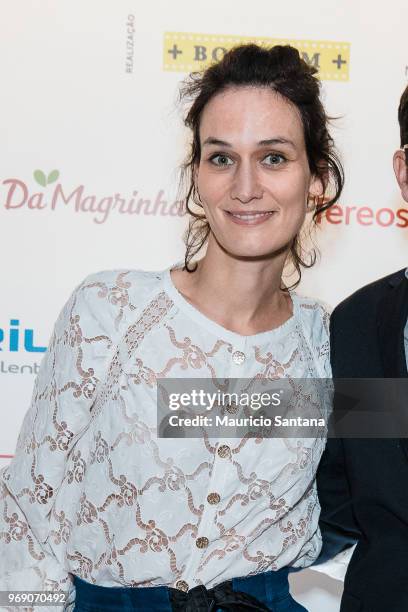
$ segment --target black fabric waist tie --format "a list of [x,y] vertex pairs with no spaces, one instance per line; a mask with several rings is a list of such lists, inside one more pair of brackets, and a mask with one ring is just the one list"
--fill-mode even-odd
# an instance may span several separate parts
[[266,612],[272,611],[256,598],[242,591],[234,591],[232,587],[232,581],[226,581],[208,590],[202,585],[197,586],[186,592],[173,588],[169,588],[170,594],[170,601],[174,612],[214,612],[218,609],[228,612],[247,612],[251,611]]

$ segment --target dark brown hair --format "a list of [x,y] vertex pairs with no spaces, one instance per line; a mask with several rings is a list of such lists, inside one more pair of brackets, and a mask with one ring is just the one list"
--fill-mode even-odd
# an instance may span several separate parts
[[[245,44],[234,47],[228,51],[220,61],[211,65],[202,71],[191,73],[181,85],[179,101],[193,100],[184,119],[185,125],[192,130],[193,136],[189,154],[181,169],[180,189],[187,183],[186,195],[182,198],[187,211],[191,216],[188,228],[184,236],[186,247],[184,269],[192,273],[197,267],[189,270],[189,263],[206,242],[211,230],[205,215],[192,211],[189,206],[190,198],[197,205],[202,207],[194,180],[194,167],[199,164],[201,153],[199,133],[200,122],[203,110],[212,97],[229,87],[245,86],[266,87],[279,94],[296,106],[300,114],[303,125],[306,149],[310,171],[322,181],[323,197],[318,200],[314,210],[313,219],[331,206],[339,199],[344,183],[344,173],[328,129],[329,118],[326,114],[320,98],[320,82],[315,75],[317,70],[305,62],[294,47],[278,45],[268,48],[253,44]],[[301,266],[310,267],[315,263],[316,255],[314,249],[308,264],[305,260],[304,251],[298,234],[294,239],[290,251],[291,260],[298,275],[298,281],[291,286],[296,286],[301,280]],[[330,183],[334,186],[334,194],[331,198],[325,197],[326,190]]]
[[400,146],[402,147],[406,144],[408,144],[408,85],[404,91],[401,97],[398,110],[398,120],[400,128]]

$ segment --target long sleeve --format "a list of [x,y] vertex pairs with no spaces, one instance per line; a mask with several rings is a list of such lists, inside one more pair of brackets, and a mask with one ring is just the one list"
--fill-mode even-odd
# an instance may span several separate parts
[[317,473],[317,483],[318,493],[321,509],[319,524],[322,536],[322,549],[319,556],[310,569],[319,571],[339,580],[344,580],[348,565],[360,534],[354,519],[351,506],[351,496],[348,485],[343,455],[342,439],[328,439]]
[[[343,439],[329,438],[326,447],[318,467],[317,476],[317,487],[321,510],[319,525],[321,531],[323,544],[321,552],[311,569],[325,573],[337,579],[343,579],[360,533],[353,514],[351,494],[347,476],[347,469],[344,454]],[[333,331],[336,321],[336,309],[330,320],[330,344],[331,362],[335,365],[335,335]]]
[[[30,407],[25,415],[11,463],[0,471],[0,590],[63,590],[69,592],[68,603],[63,609],[71,610],[73,606],[74,588],[67,570],[54,554],[50,542],[53,536],[50,532],[49,519],[57,494],[65,475],[68,455],[91,421],[93,404],[114,348],[111,335],[114,324],[113,310],[118,311],[120,306],[115,300],[95,299],[95,295],[106,299],[107,290],[94,278],[88,276],[73,292],[61,312],[55,324],[48,348],[43,357],[34,385]],[[62,611],[61,607],[48,606],[47,610]],[[38,605],[29,610],[43,610]],[[101,309],[102,303],[110,305]]]

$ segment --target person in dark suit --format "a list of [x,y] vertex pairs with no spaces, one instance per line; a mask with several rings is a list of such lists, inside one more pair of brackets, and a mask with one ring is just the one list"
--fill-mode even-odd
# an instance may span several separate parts
[[[357,541],[346,574],[340,612],[408,612],[408,438],[393,439],[347,438],[329,438],[318,471],[317,479],[318,493],[322,511],[320,523],[324,546],[317,563],[325,561]],[[403,269],[359,289],[334,309],[330,324],[332,378],[392,378],[407,377],[408,343],[408,271]],[[402,148],[394,153],[393,161],[395,174],[404,200],[408,203],[408,86],[401,97],[398,112]]]

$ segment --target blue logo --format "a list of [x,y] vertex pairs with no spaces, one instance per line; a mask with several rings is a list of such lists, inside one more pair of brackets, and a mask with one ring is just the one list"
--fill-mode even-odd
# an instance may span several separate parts
[[30,353],[42,353],[46,351],[47,347],[35,346],[34,341],[34,330],[29,328],[25,329],[19,329],[20,322],[16,319],[10,319],[10,328],[0,328],[0,351],[8,350],[11,352],[18,352],[23,350]]

